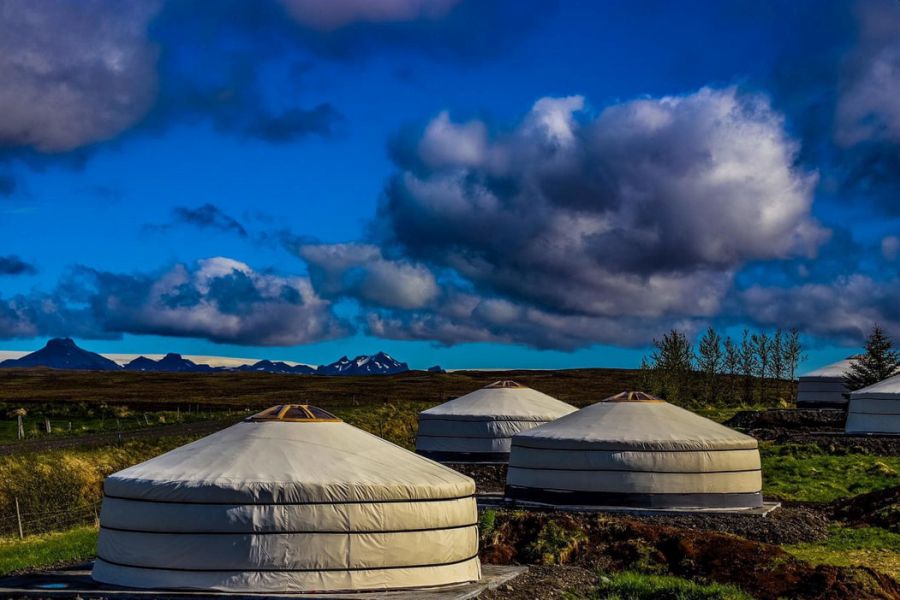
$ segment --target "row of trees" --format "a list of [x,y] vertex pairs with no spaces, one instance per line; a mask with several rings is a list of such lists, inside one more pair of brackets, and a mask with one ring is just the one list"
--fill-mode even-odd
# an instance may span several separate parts
[[684,333],[674,329],[653,343],[654,348],[651,354],[642,360],[640,382],[643,388],[674,403],[702,402],[708,404],[769,403],[772,399],[789,401],[793,398],[795,387],[793,382],[799,365],[804,358],[799,331],[777,329],[773,333],[744,331],[739,341],[720,334],[710,326],[704,333],[695,348]]

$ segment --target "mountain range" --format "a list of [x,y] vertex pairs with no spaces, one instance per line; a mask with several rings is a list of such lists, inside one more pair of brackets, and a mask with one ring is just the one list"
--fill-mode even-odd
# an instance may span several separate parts
[[[384,375],[410,371],[407,363],[398,361],[382,351],[372,355],[361,355],[351,360],[345,356],[332,363],[317,368],[302,364],[292,365],[284,362],[264,360],[235,367],[214,367],[207,364],[199,364],[175,353],[170,353],[158,360],[140,356],[121,366],[117,363],[99,354],[82,349],[70,338],[55,338],[48,341],[44,348],[21,357],[0,362],[0,368],[43,367],[57,369],[105,371],[182,372],[206,372],[229,371],[334,376]],[[429,371],[441,368],[433,366]]]

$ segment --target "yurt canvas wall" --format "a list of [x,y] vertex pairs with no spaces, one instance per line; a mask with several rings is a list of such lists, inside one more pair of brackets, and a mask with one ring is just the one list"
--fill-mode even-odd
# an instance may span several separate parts
[[416,447],[417,453],[442,462],[489,462],[504,463],[508,460],[510,449],[510,440],[514,434],[547,423],[578,409],[543,393],[511,381],[499,381],[483,388],[420,413]]
[[644,393],[627,392],[597,403],[546,425],[518,434],[513,438],[505,493],[510,499],[558,505],[578,505],[643,508],[731,509],[759,507],[762,503],[760,457],[755,439]]
[[346,424],[315,408],[286,404],[143,463],[111,475],[105,482],[98,549],[93,578],[104,583],[140,588],[195,589],[237,592],[289,592],[378,590],[452,584],[480,579],[474,481],[452,470]]
[[842,408],[847,406],[849,392],[844,383],[844,377],[849,370],[852,359],[848,358],[804,374],[799,377],[798,392],[796,403],[799,408],[828,407]]
[[873,433],[900,434],[900,375],[896,375],[883,381],[851,393],[845,429],[847,433]]

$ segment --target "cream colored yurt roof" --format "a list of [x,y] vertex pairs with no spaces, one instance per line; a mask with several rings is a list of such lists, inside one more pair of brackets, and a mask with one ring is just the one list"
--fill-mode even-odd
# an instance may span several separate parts
[[480,576],[473,480],[338,420],[319,408],[282,404],[223,430],[106,478],[98,553],[93,575],[98,581],[131,587],[207,589],[240,592],[293,592],[407,588],[477,580]]
[[886,433],[891,434],[900,433],[900,373],[879,382],[851,393],[849,402],[847,419],[845,428],[848,433]]
[[839,379],[843,378],[848,371],[854,359],[852,356],[846,359],[835,362],[805,373],[799,376],[801,379],[806,378],[834,378]]
[[815,406],[824,407],[832,406],[841,408],[847,404],[847,395],[848,391],[844,383],[844,377],[849,370],[854,357],[849,358],[824,366],[820,368],[800,375],[799,379],[797,401],[798,407],[811,407]]
[[509,440],[514,434],[556,419],[578,409],[543,393],[511,381],[498,381],[485,387],[420,413],[416,446],[419,453],[435,459],[450,462],[506,462],[509,451]]
[[516,435],[512,441],[506,493],[512,498],[557,504],[577,504],[655,508],[691,507],[704,508],[745,508],[761,505],[761,481],[758,445],[755,439],[642,392],[624,392],[550,423]]
[[421,415],[428,417],[440,417],[451,416],[463,419],[469,417],[490,417],[496,419],[550,421],[578,409],[553,397],[513,381],[503,380],[495,382],[475,391],[432,408],[422,411]]

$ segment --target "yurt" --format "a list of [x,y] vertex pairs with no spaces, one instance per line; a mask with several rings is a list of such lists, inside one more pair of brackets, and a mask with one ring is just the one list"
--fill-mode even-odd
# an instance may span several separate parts
[[755,439],[642,392],[624,392],[547,424],[513,436],[507,479],[506,496],[513,500],[568,506],[623,507],[646,509],[748,509],[762,506],[760,457]]
[[847,433],[867,433],[900,434],[900,375],[896,375],[882,381],[851,393],[849,403],[845,429]]
[[844,378],[849,370],[853,357],[831,364],[799,376],[798,393],[796,403],[798,408],[829,407],[842,408],[847,406],[849,392],[844,383]]
[[509,457],[511,437],[518,432],[528,430],[576,411],[574,407],[545,394],[512,381],[498,381],[478,390],[419,413],[418,433],[416,440],[416,453],[443,462],[464,462],[506,463]]
[[94,580],[104,583],[139,588],[208,590],[235,592],[325,592],[398,589],[474,581],[480,578],[475,487],[472,479],[347,424],[321,409],[305,405],[282,405],[271,408],[219,432],[112,475],[105,480]]

